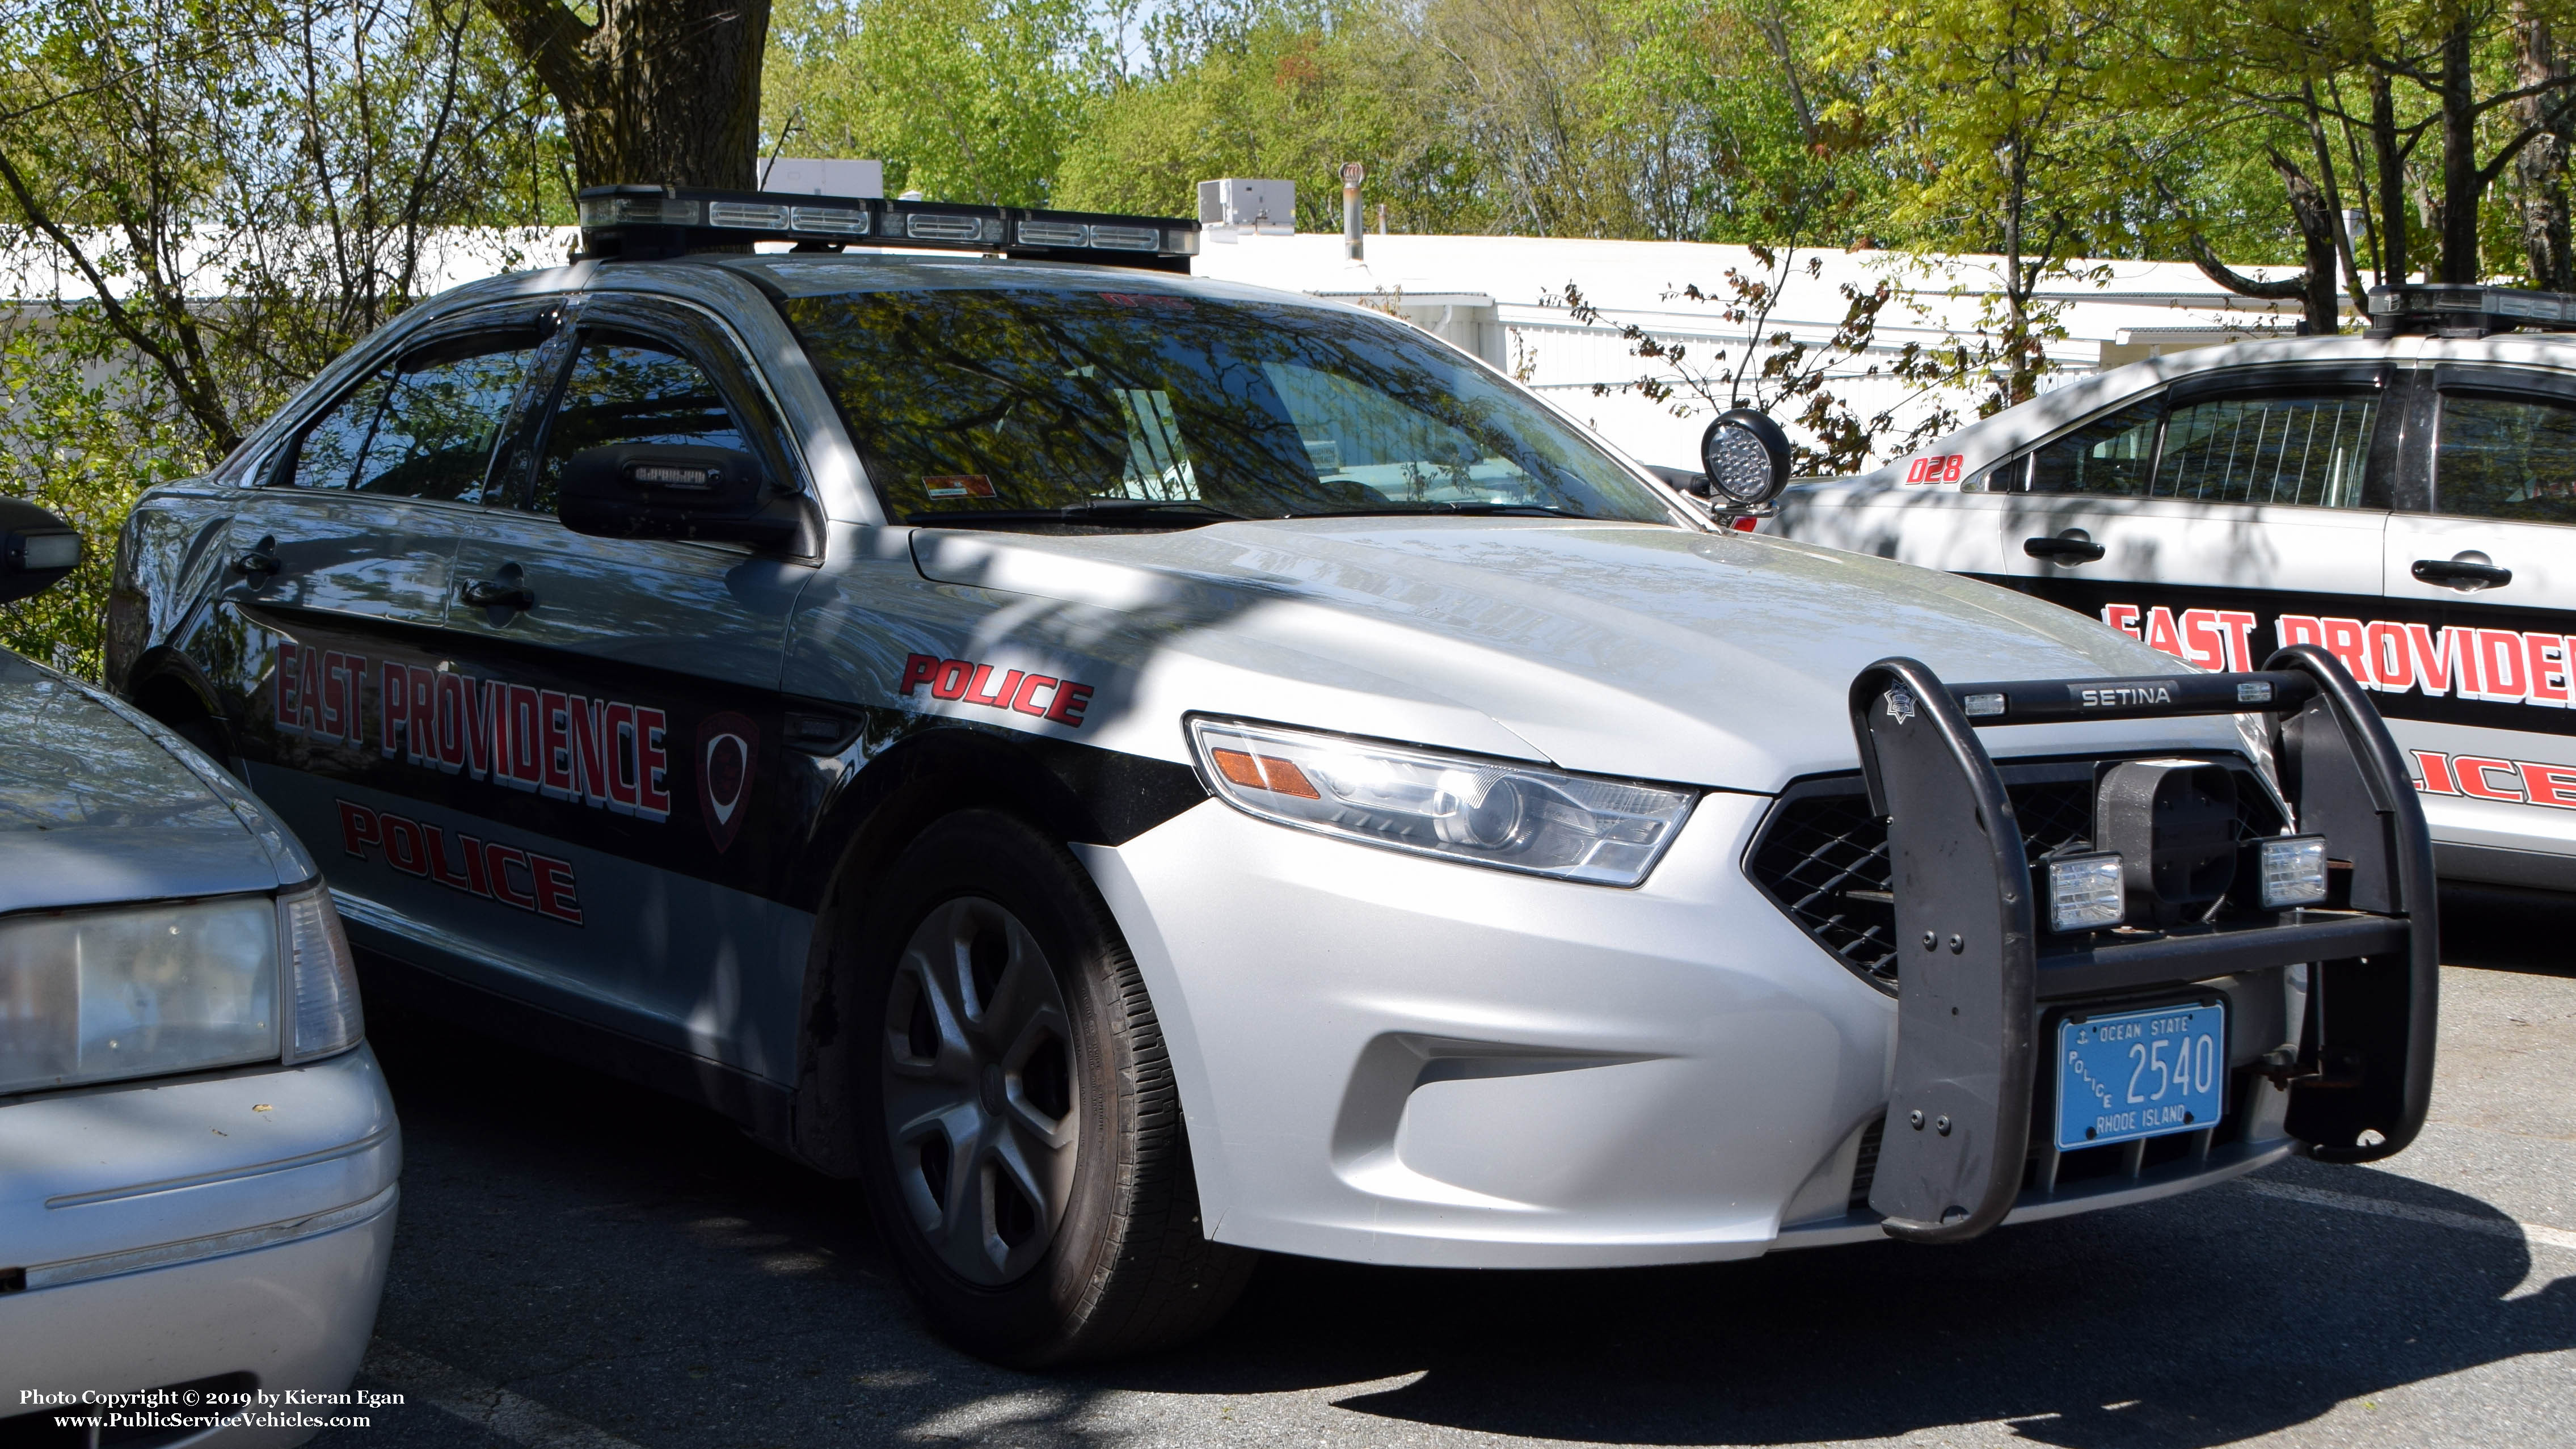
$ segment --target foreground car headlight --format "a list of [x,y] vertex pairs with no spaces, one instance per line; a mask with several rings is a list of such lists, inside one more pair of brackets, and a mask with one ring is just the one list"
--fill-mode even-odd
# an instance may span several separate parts
[[305,890],[280,896],[276,904],[285,975],[292,992],[293,1012],[283,1058],[291,1063],[326,1056],[353,1047],[363,1038],[363,1017],[351,950],[327,888],[318,883]]
[[1628,886],[1641,882],[1678,832],[1697,796],[1689,790],[1583,777],[1537,767],[1299,731],[1202,719],[1189,722],[1191,739],[1204,774],[1226,802],[1261,818],[1372,844],[1563,879]]
[[279,971],[278,904],[266,895],[158,906],[22,914],[0,922],[0,1094],[277,1059],[280,1048],[277,1002]]

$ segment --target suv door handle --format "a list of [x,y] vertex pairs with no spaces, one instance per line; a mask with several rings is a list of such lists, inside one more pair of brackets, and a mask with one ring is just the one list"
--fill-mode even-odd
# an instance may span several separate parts
[[2411,565],[2410,572],[2417,581],[2441,585],[2469,585],[2479,587],[2498,587],[2511,583],[2513,576],[2511,569],[2469,559],[2417,559]]
[[283,568],[282,561],[271,551],[277,546],[274,537],[264,537],[250,549],[232,563],[233,569],[248,578],[261,579],[277,575]]
[[2098,561],[2106,555],[2105,546],[2093,542],[2079,530],[2069,530],[2068,535],[2052,537],[2035,537],[2024,540],[2023,552],[2030,557],[2068,566]]
[[474,580],[460,586],[460,598],[469,606],[485,608],[501,608],[522,611],[534,608],[537,601],[533,592],[521,583],[506,581]]

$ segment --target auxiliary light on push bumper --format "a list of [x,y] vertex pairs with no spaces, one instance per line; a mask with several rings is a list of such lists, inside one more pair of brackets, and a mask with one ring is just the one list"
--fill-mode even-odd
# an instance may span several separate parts
[[[2320,647],[2299,644],[2276,653],[2260,673],[1947,685],[1914,659],[1884,658],[1855,677],[1849,701],[1872,812],[1888,820],[1899,974],[1897,1051],[1888,1118],[1869,1200],[1891,1236],[1930,1243],[1971,1239],[2003,1220],[2020,1193],[2039,1083],[2038,1024],[2043,1005],[2076,997],[2121,996],[2243,972],[2311,963],[2310,1009],[2285,1123],[2324,1162],[2370,1161],[2404,1148],[2424,1123],[2432,1071],[2437,973],[2435,886],[2427,824],[2396,746],[2349,674]],[[1975,730],[1998,725],[2247,713],[2267,717],[2296,833],[2239,844],[2195,834],[2207,790],[2234,787],[2193,774],[2204,761],[2123,761],[2097,781],[2095,835],[2094,850],[2029,862],[2005,784]],[[2170,816],[2179,823],[2170,833],[2145,827]]]
[[962,204],[630,185],[587,187],[577,197],[584,258],[658,259],[761,241],[789,241],[800,250],[834,251],[852,245],[962,251],[1186,273],[1200,248],[1200,226],[1196,221]]

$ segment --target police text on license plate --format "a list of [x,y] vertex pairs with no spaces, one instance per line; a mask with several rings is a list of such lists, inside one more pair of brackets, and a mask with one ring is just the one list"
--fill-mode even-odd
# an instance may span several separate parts
[[2068,1150],[2207,1128],[2217,1122],[2223,1109],[2226,1069],[2225,1008],[2212,1002],[2075,1017],[2061,1021],[2058,1029],[2059,1097],[2056,1146]]

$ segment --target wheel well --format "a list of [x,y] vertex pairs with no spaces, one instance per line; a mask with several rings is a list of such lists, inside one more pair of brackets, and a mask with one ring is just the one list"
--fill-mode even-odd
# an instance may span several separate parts
[[133,705],[230,769],[231,754],[229,734],[220,716],[195,685],[176,671],[164,670],[145,679],[130,692]]

